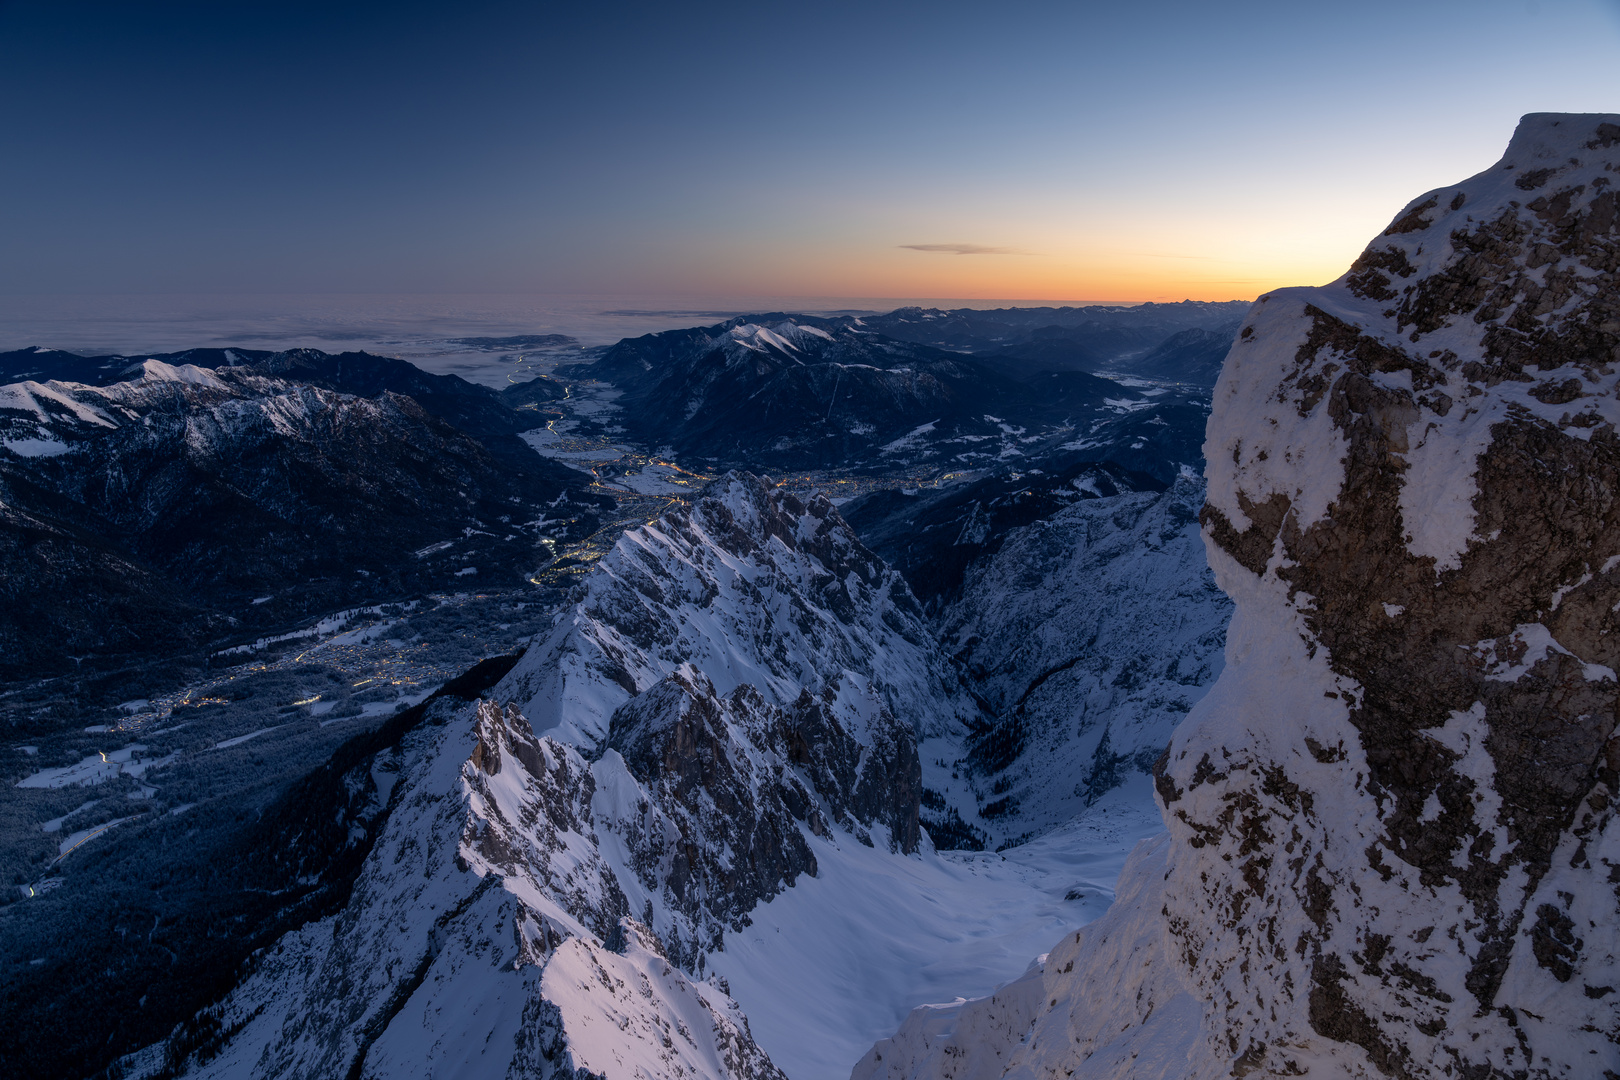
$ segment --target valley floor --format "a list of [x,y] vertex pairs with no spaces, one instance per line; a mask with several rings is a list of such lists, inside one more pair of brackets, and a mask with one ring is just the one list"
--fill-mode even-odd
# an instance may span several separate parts
[[987,995],[1018,976],[1062,935],[1100,916],[1111,903],[1121,867],[1135,843],[1164,829],[1146,776],[1138,776],[1102,797],[1087,813],[1032,842],[1001,852],[924,852],[908,859],[860,846],[841,834],[842,848],[819,839],[814,846],[820,872],[752,911],[753,926],[726,936],[724,951],[710,956],[711,970],[724,976],[749,1019],[755,1039],[793,1080],[847,1080],[854,1063],[878,1040],[891,1035],[915,1006]]

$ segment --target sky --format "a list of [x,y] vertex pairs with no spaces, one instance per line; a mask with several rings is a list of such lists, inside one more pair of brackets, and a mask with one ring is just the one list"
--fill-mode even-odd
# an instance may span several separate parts
[[582,294],[613,296],[816,296],[1138,301],[1248,299],[1277,286],[1328,282],[1416,195],[1483,170],[1499,157],[1520,114],[1537,111],[1620,112],[1620,0],[1037,3],[410,3],[105,3],[0,1],[0,294]]

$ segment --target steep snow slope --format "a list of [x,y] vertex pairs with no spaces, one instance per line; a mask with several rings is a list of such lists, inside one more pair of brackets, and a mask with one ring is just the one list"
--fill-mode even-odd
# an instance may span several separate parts
[[1207,566],[1197,519],[1204,485],[1186,475],[1165,493],[1137,492],[1075,502],[1049,518],[1010,532],[998,553],[969,570],[960,598],[940,619],[942,642],[961,660],[998,719],[970,742],[973,760],[989,779],[989,800],[980,810],[1011,836],[1041,832],[1075,815],[1133,773],[1147,774],[1173,731],[1218,675],[1231,603],[1217,588]]
[[852,1070],[851,1080],[909,1080],[921,1076],[968,1080],[992,1080],[1007,1075],[1073,1080],[1173,1080],[1190,1075],[1203,1053],[1199,1024],[1207,1006],[1192,991],[1171,953],[1163,921],[1154,905],[1165,874],[1168,838],[1162,835],[1140,843],[1121,873],[1113,906],[1100,918],[1081,929],[1069,931],[1022,975],[988,996],[917,1008],[891,1037],[877,1041]]
[[922,852],[907,860],[845,842],[836,848],[817,840],[818,872],[754,910],[750,927],[727,934],[724,950],[709,957],[709,970],[720,973],[747,1012],[757,1039],[795,1080],[843,1080],[866,1049],[897,1026],[919,1004],[988,993],[1019,974],[1033,955],[1066,930],[1095,918],[1107,908],[1126,856],[1140,838],[1162,831],[1162,822],[1150,799],[1148,778],[1139,776],[1105,796],[1084,815],[1026,844],[1000,852]]
[[[1527,115],[1497,167],[1412,202],[1337,283],[1264,296],[1252,309],[1218,383],[1207,448],[1210,488],[1204,519],[1211,567],[1236,604],[1222,677],[1177,732],[1156,778],[1171,835],[1148,879],[1155,888],[1109,918],[1179,969],[1152,993],[1133,993],[1136,968],[1084,950],[1023,1011],[977,1006],[965,1054],[933,1054],[922,1016],[910,1023],[897,1075],[1437,1076],[1590,1077],[1620,1074],[1620,917],[1613,882],[1620,874],[1620,841],[1613,815],[1620,747],[1616,742],[1620,521],[1611,493],[1619,486],[1620,232],[1613,175],[1620,166],[1620,116]],[[1202,1004],[1198,1039],[1184,1060],[1110,1066],[1081,1035],[1106,1015],[1127,1042],[1135,1032],[1179,1042],[1191,1017],[1172,1025],[1162,1010],[1183,988]]]

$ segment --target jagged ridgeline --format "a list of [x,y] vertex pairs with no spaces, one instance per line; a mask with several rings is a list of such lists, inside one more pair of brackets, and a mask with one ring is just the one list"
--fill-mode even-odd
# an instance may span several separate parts
[[[707,960],[759,905],[818,870],[817,844],[864,846],[902,860],[928,842],[920,809],[924,780],[918,741],[960,748],[976,705],[962,692],[902,578],[863,546],[825,498],[805,503],[753,476],[733,473],[655,523],[625,533],[544,638],[469,705],[447,696],[403,719],[353,772],[366,807],[344,897],[254,955],[238,985],[168,1039],[124,1061],[125,1075],[441,1076],[471,1069],[515,1076],[779,1076]],[[936,766],[936,796],[976,821],[972,791]]]
[[1221,678],[1177,731],[1155,776],[1170,835],[1137,851],[1108,916],[1066,938],[1021,981],[954,1010],[922,1010],[860,1063],[855,1077],[1205,1077],[1247,1076],[1596,1078],[1620,1076],[1620,830],[1616,820],[1620,646],[1620,398],[1620,116],[1536,114],[1525,117],[1497,166],[1410,203],[1336,283],[1269,293],[1252,307],[1218,382],[1208,436],[1208,502],[1202,513],[1211,565],[1236,607]]

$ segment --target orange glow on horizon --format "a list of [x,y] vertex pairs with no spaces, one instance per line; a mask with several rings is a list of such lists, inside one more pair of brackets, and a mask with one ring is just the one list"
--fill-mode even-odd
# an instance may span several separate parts
[[[1254,230],[1252,220],[1222,228],[1190,227],[1188,222],[1157,223],[1137,236],[1127,236],[1125,227],[1101,236],[1032,236],[1024,243],[993,247],[970,244],[876,244],[866,236],[835,236],[762,250],[738,244],[697,244],[704,250],[684,252],[683,268],[691,292],[733,296],[930,297],[1061,305],[1065,302],[1119,303],[1252,300],[1264,293],[1293,286],[1318,286],[1339,278],[1390,217],[1390,207],[1383,205],[1330,221],[1302,214],[1265,230]],[[981,228],[975,232],[997,238],[1025,230]]]

